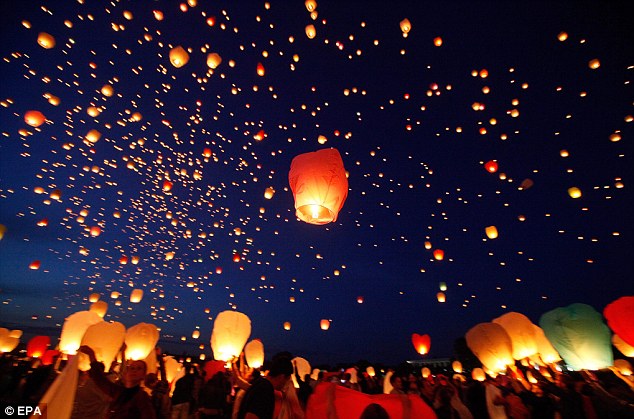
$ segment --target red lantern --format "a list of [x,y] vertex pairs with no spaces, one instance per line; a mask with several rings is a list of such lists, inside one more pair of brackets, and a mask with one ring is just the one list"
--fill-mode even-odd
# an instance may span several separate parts
[[60,355],[60,352],[57,350],[53,350],[50,349],[46,350],[41,358],[41,361],[42,365],[46,366],[48,365],[52,365],[55,360],[56,357]]
[[33,127],[38,127],[42,125],[46,120],[46,118],[41,112],[33,110],[30,110],[25,113],[24,117],[24,121],[29,125]]
[[42,263],[38,260],[35,260],[29,264],[29,269],[34,270],[38,270],[40,268],[41,264]]
[[420,355],[424,355],[428,353],[430,349],[431,344],[431,340],[429,334],[421,335],[414,333],[412,336],[412,342],[415,349]]
[[34,336],[27,344],[27,357],[39,358],[43,356],[47,350],[47,349],[50,344],[50,338],[47,336]]
[[236,263],[240,262],[241,258],[240,254],[238,253],[234,253],[233,256],[233,262],[237,262]]
[[614,301],[606,306],[603,313],[607,321],[608,325],[612,330],[616,334],[629,345],[634,346],[634,322],[631,320],[634,319],[634,296],[624,296]]
[[258,63],[256,71],[257,71],[258,76],[264,76],[265,74],[265,69],[262,63]]
[[163,183],[163,191],[166,192],[170,191],[172,188],[173,184],[171,181],[167,180],[166,179]]
[[497,172],[498,168],[498,166],[497,162],[493,161],[489,161],[484,164],[485,170],[486,170],[490,173],[494,173]]
[[433,253],[434,259],[440,261],[444,259],[444,251],[440,249],[436,249]]
[[303,154],[296,156],[292,161],[289,176],[289,183],[295,199],[296,216],[301,220],[308,223],[321,225],[336,221],[339,212],[343,206],[348,192],[348,183],[344,166],[339,152],[335,149],[331,148]]
[[203,151],[203,156],[206,158],[208,158],[212,156],[212,152],[210,148],[205,148]]

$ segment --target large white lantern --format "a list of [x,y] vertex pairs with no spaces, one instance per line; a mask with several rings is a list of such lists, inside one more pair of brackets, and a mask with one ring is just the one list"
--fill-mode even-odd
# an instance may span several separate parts
[[126,349],[126,358],[134,360],[144,360],[152,350],[154,350],[159,338],[159,333],[157,328],[153,324],[145,323],[140,323],[128,329],[125,337]]
[[214,322],[211,339],[211,346],[215,359],[227,362],[233,358],[238,357],[251,333],[251,322],[248,316],[242,313],[235,311],[227,310],[218,314]]

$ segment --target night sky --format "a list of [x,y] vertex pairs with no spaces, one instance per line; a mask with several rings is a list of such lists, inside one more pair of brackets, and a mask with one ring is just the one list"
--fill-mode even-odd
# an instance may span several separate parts
[[[420,358],[411,344],[411,333],[431,335],[430,357],[451,357],[455,340],[476,324],[516,310],[537,323],[544,312],[580,301],[600,310],[622,295],[633,295],[632,164],[634,45],[630,11],[620,2],[434,2],[318,1],[314,20],[303,1],[200,1],[69,1],[2,1],[0,61],[0,223],[7,227],[0,248],[0,327],[25,329],[24,341],[37,332],[57,338],[66,315],[89,307],[88,296],[95,291],[110,305],[106,318],[128,326],[147,321],[161,328],[161,345],[171,351],[209,354],[209,338],[216,313],[233,308],[250,316],[253,338],[261,338],[268,356],[285,349],[314,363],[355,361],[392,362]],[[297,220],[287,176],[294,156],[330,147],[338,149],[350,178],[348,196],[336,222],[321,227]],[[178,69],[170,63],[169,51],[178,45],[189,51],[189,62]],[[47,119],[39,128],[25,123],[25,112],[39,110]],[[41,31],[53,35],[56,45],[48,50],[37,44]],[[207,54],[218,53],[223,60],[214,71],[207,66]],[[145,291],[141,303],[131,303],[128,295],[137,287]],[[446,284],[446,303],[436,300],[441,281]],[[407,17],[412,28],[405,37],[398,23]],[[496,226],[500,237],[487,239],[487,226]],[[102,134],[96,143],[85,139],[91,129]],[[309,40],[305,26],[313,24],[317,36]],[[320,319],[331,319],[330,330],[320,330]],[[491,160],[498,164],[493,174],[484,167]],[[578,199],[568,194],[572,186],[582,191]],[[435,249],[444,250],[444,260],[434,260]],[[102,94],[102,86],[111,85],[114,95]],[[263,196],[267,187],[276,191],[270,200]]]

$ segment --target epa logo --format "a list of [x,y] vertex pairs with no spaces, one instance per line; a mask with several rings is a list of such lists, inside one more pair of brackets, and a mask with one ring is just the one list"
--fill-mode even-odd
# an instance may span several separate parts
[[41,416],[42,412],[39,406],[31,407],[33,406],[18,406],[15,408],[11,406],[7,406],[4,410],[4,412],[7,416],[11,416],[15,414],[17,416],[28,416],[32,415],[37,416]]

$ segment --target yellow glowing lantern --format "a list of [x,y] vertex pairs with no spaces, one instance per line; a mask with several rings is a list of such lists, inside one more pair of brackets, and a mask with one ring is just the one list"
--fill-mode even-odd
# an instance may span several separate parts
[[262,341],[259,339],[255,339],[245,344],[244,351],[247,364],[252,368],[256,369],[262,367],[264,360],[264,347]]
[[533,325],[534,329],[536,346],[537,346],[537,351],[542,361],[546,364],[550,364],[555,363],[561,361],[561,358],[559,354],[547,338],[542,328],[536,325]]
[[472,378],[473,380],[482,382],[485,381],[486,377],[484,372],[482,368],[474,368],[472,372]]
[[215,53],[209,53],[207,56],[207,61],[206,59],[207,66],[211,69],[215,69],[221,64],[222,60],[221,56],[219,54]]
[[91,304],[89,311],[96,313],[99,317],[103,318],[107,312],[108,306],[107,302],[101,301],[95,301],[95,302]]
[[497,226],[489,226],[485,228],[485,230],[486,236],[490,239],[496,239],[498,236],[498,231],[496,227]]
[[612,342],[615,347],[624,355],[631,358],[634,357],[634,346],[630,345],[622,339],[619,335],[615,334],[612,337]]
[[56,43],[56,42],[55,38],[51,35],[45,32],[42,32],[38,34],[38,36],[37,41],[40,46],[46,49],[50,49],[55,47]]
[[101,89],[101,92],[104,96],[109,97],[113,96],[114,92],[114,91],[113,87],[109,84],[105,84]]
[[439,290],[445,292],[443,291],[447,291],[447,284],[444,282],[440,282],[439,285]]
[[19,338],[13,337],[11,336],[11,332],[5,328],[0,328],[0,353],[7,353],[11,352],[16,348],[19,343]]
[[406,18],[400,22],[400,28],[404,35],[410,32],[411,28],[411,22]]
[[251,332],[251,322],[248,316],[240,312],[227,310],[219,313],[214,322],[211,338],[211,347],[214,355],[214,359],[226,362],[234,358],[239,356]]
[[141,289],[134,289],[130,295],[130,302],[133,303],[138,303],[142,300],[143,296],[143,290]]
[[18,339],[22,337],[23,333],[23,331],[21,330],[15,329],[17,330],[12,330],[10,331],[8,336],[12,338],[16,338]]
[[159,338],[159,333],[157,328],[153,324],[145,323],[140,323],[128,329],[125,336],[126,352],[126,359],[141,360],[146,359],[150,351],[154,350]]
[[180,46],[178,46],[171,49],[169,53],[169,58],[171,63],[174,67],[179,68],[185,65],[189,60],[189,55],[185,49]]
[[498,324],[494,323],[480,323],[469,330],[466,334],[467,345],[485,367],[489,370],[496,372],[505,371],[507,366],[514,363],[512,352],[512,343],[510,338],[504,328]]
[[336,221],[339,212],[343,206],[348,192],[348,183],[340,154],[336,149],[332,148],[303,154],[296,156],[292,161],[289,176],[289,183],[295,199],[296,216],[302,221],[312,224],[324,224]]
[[512,345],[512,355],[515,360],[520,360],[531,356],[537,353],[537,348],[534,325],[525,315],[515,312],[509,312],[493,320],[493,322],[502,326],[510,338]]
[[310,24],[305,27],[305,31],[306,35],[309,39],[311,39],[315,38],[316,34],[316,30],[314,25]]
[[432,247],[432,243],[429,241],[425,241],[424,246],[426,250],[430,250]]
[[24,118],[25,123],[33,127],[38,127],[42,125],[46,120],[45,116],[40,112],[35,110],[30,110],[25,113]]
[[[90,347],[95,351],[95,355],[98,361],[103,362],[107,372],[110,368],[111,364],[114,360],[124,341],[125,333],[125,328],[123,324],[116,322],[99,322],[88,327],[81,341],[81,345],[86,345]],[[90,369],[89,358],[84,354],[80,354],[79,366],[80,370],[86,371]]]
[[261,77],[265,75],[265,68],[262,63],[258,63],[256,67],[256,71],[257,75]]
[[200,330],[194,330],[192,333],[192,338],[194,339],[198,339],[200,336]]
[[320,322],[320,328],[323,330],[328,330],[330,326],[330,321],[327,319],[322,319]]
[[314,0],[306,0],[305,2],[305,6],[308,12],[313,12],[317,7],[317,2]]
[[456,360],[452,362],[452,369],[455,373],[460,374],[461,374],[463,370],[461,362],[458,360]]
[[614,366],[619,372],[621,374],[624,376],[630,376],[633,374],[632,370],[632,366],[627,360],[623,359],[618,359],[614,361]]
[[275,193],[275,190],[271,187],[269,187],[265,189],[264,195],[265,199],[272,199]]
[[102,111],[98,108],[93,106],[91,106],[87,108],[87,113],[92,117],[97,117],[101,112]]
[[97,142],[98,142],[101,137],[101,133],[97,130],[95,129],[91,129],[87,134],[85,138],[88,142],[93,144]]
[[283,326],[284,330],[291,330],[291,323],[289,322],[284,322]]
[[98,293],[91,293],[89,297],[89,302],[92,303],[99,301],[100,297],[100,294]]
[[436,47],[438,47],[442,46],[443,42],[443,41],[442,37],[436,37],[433,42]]
[[581,197],[582,195],[582,193],[580,189],[576,187],[572,187],[568,189],[568,193],[571,198],[576,199]]
[[110,295],[110,298],[113,299],[118,299],[120,297],[121,293],[117,291],[112,291]]
[[593,69],[597,69],[600,67],[600,63],[599,59],[591,59],[588,64],[589,68],[595,70]]
[[67,316],[63,325],[59,345],[59,350],[63,353],[70,355],[75,355],[81,343],[82,339],[88,327],[103,321],[102,317],[91,311],[80,311]]

